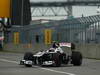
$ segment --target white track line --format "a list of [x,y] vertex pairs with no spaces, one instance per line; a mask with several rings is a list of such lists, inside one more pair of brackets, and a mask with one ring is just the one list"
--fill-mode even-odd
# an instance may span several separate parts
[[[58,73],[69,75],[77,75],[75,74],[66,72],[54,70],[46,68],[42,68],[38,66],[33,66],[35,67],[39,67],[39,69],[40,69],[53,72]],[[0,58],[0,62],[1,61],[12,63],[18,64],[18,62],[9,60],[3,59]]]
[[46,68],[41,68],[41,69],[50,71],[63,74],[72,75],[76,75],[71,73],[60,71],[54,70]]
[[0,57],[0,61],[12,63],[18,64],[18,62],[14,61],[7,60],[5,59],[1,59]]

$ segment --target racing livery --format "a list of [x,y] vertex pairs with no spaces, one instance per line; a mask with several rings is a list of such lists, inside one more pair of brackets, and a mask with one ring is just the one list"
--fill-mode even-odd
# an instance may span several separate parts
[[34,54],[31,52],[26,52],[24,55],[24,56],[23,60],[20,61],[20,65],[24,65],[28,67],[32,67],[32,65],[33,65],[48,66],[49,66],[49,65],[58,67],[62,65],[60,64],[68,64],[69,62],[74,65],[76,66],[80,66],[82,63],[82,54],[80,52],[71,50],[71,54],[68,54],[63,51],[61,47],[66,46],[66,47],[70,47],[71,49],[72,45],[71,43],[60,43],[60,46],[56,48],[51,48],[47,50],[43,51],[40,51]]

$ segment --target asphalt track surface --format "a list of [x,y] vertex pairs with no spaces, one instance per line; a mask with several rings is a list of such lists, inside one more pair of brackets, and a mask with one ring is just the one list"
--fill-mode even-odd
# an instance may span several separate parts
[[36,66],[34,65],[30,68],[20,65],[18,65],[20,60],[22,59],[23,55],[23,54],[7,53],[0,53],[0,75],[100,75],[100,60],[86,59],[83,60],[83,62],[82,66],[74,66],[70,64],[68,65],[63,65],[60,67],[42,67]]

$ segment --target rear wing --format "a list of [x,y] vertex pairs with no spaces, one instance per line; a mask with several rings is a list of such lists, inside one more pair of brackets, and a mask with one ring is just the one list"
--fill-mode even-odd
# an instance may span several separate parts
[[62,47],[68,47],[72,49],[70,50],[75,50],[75,48],[76,48],[74,43],[68,43],[64,42],[66,43],[60,43],[58,44]]
[[71,43],[60,43],[58,44],[62,47],[67,47],[71,48]]

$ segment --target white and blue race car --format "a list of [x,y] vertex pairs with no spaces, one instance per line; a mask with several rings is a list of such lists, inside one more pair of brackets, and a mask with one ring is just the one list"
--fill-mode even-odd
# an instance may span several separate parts
[[33,65],[48,66],[49,66],[49,65],[58,67],[62,65],[60,64],[69,64],[67,63],[72,62],[70,63],[76,66],[80,66],[82,63],[82,54],[81,53],[77,51],[73,51],[73,49],[70,54],[70,55],[64,52],[61,47],[63,46],[70,47],[71,49],[72,45],[71,43],[60,43],[60,47],[56,48],[51,48],[47,50],[43,51],[40,51],[34,54],[31,52],[26,52],[24,55],[24,56],[23,60],[20,61],[20,65],[24,65],[28,67],[32,67],[32,65]]

